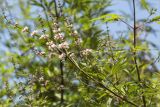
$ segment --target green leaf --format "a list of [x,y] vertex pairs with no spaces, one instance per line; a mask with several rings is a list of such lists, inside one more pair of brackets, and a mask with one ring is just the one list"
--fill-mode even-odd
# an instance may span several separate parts
[[155,23],[160,24],[160,16],[157,16],[153,18],[148,22],[157,22]]
[[113,74],[117,73],[117,72],[122,70],[122,68],[123,70],[125,66],[125,62],[120,62],[122,61],[118,62],[112,67],[111,73]]
[[153,18],[152,17],[151,22],[160,21],[160,16],[157,16]]
[[110,22],[117,21],[122,18],[120,15],[116,14],[105,14],[107,15],[103,15],[99,17],[92,19],[91,21],[103,20],[103,22]]
[[149,6],[147,2],[145,1],[147,0],[141,0],[141,3],[142,7],[148,11],[149,11]]

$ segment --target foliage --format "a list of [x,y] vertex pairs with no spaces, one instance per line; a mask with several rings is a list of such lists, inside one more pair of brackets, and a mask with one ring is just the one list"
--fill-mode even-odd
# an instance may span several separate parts
[[[22,106],[26,107],[30,106],[47,107],[59,106],[72,107],[113,107],[117,106],[119,107],[142,106],[146,107],[151,106],[159,106],[159,99],[160,101],[159,90],[160,86],[159,81],[159,70],[156,64],[159,59],[159,57],[155,59],[149,47],[153,47],[158,51],[157,45],[146,40],[146,38],[139,38],[145,32],[152,34],[154,30],[150,24],[153,22],[159,22],[159,16],[152,17],[155,13],[155,9],[151,9],[150,5],[144,0],[140,1],[142,7],[146,9],[149,13],[149,17],[143,20],[136,20],[134,15],[128,18],[134,17],[134,25],[130,25],[130,23],[125,20],[125,16],[106,10],[112,4],[110,0],[76,0],[78,1],[70,0],[59,1],[55,0],[35,0],[23,1],[19,0],[17,5],[19,6],[21,18],[10,19],[12,12],[9,11],[14,7],[7,7],[9,10],[2,9],[1,20],[1,35],[8,35],[8,40],[3,41],[3,47],[9,50],[9,51],[0,54],[0,71],[1,69],[0,77],[2,81],[0,83],[0,105],[8,107],[9,106],[21,107]],[[128,27],[127,32],[123,32],[123,34],[116,38],[110,33],[110,28],[100,26],[108,26],[108,22],[119,23],[124,23]],[[40,11],[38,15],[34,10],[35,6]],[[1,42],[3,37],[5,36],[1,36]],[[135,8],[138,6],[132,6]],[[138,23],[143,23],[142,25]]]

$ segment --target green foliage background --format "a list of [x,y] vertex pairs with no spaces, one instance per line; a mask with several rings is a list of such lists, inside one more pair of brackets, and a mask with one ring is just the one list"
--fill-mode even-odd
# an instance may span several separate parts
[[[56,14],[55,5],[54,0],[18,0],[17,4],[11,4],[4,0],[0,2],[5,5],[2,12],[0,22],[0,39],[2,47],[0,55],[0,106],[5,107],[55,107],[59,106],[63,107],[120,107],[143,106],[142,96],[145,96],[147,107],[156,107],[160,106],[159,101],[160,101],[159,90],[160,86],[159,81],[160,75],[156,63],[158,63],[159,58],[155,59],[151,53],[150,46],[159,52],[157,45],[153,43],[148,42],[145,37],[140,39],[140,37],[144,32],[154,34],[154,30],[150,24],[155,22],[159,23],[160,16],[151,17],[141,20],[137,20],[137,25],[144,23],[143,28],[140,28],[137,32],[137,44],[136,49],[133,45],[133,30],[128,26],[127,32],[119,33],[119,38],[114,39],[114,35],[110,34],[109,23],[129,23],[124,19],[131,19],[132,21],[133,16],[125,16],[125,14],[119,15],[106,9],[112,5],[111,0],[64,0],[62,9],[64,17],[60,17],[58,21],[63,32],[65,32],[65,39],[70,42],[70,48],[66,52],[75,54],[74,58],[70,60],[66,58],[63,62],[64,66],[63,67],[64,72],[63,76],[64,82],[64,102],[61,101],[61,88],[63,88],[61,81],[61,60],[56,56],[51,56],[45,45],[45,41],[39,40],[38,36],[31,37],[29,33],[20,32],[24,26],[28,26],[30,31],[37,29],[46,29],[45,33],[50,35],[49,39],[52,40],[55,34],[53,33],[52,29],[53,22],[51,13]],[[70,30],[67,26],[65,20],[66,16],[70,20],[74,29],[78,31],[78,37],[83,41],[78,45],[75,44],[76,37],[70,35]],[[144,0],[136,1],[142,9],[145,9],[151,16],[154,15],[155,10],[151,8],[149,3]],[[141,78],[142,81],[138,81],[134,60],[134,52],[138,52],[136,55]],[[92,53],[87,56],[81,55],[81,51],[88,48],[93,49]],[[45,51],[47,55],[41,56],[36,55],[34,49]],[[16,8],[18,13],[16,18],[12,18],[14,8]],[[14,27],[12,23],[19,22],[19,28]],[[61,11],[59,8],[57,12]],[[4,17],[5,14],[6,20]]]

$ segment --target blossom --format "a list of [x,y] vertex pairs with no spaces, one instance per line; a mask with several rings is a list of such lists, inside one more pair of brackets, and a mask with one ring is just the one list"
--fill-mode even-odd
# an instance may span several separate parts
[[18,22],[15,22],[14,27],[16,28],[18,26]]
[[72,28],[73,26],[74,25],[71,24],[67,25],[67,28]]
[[92,53],[93,50],[91,49],[86,49],[82,51],[82,55],[87,56]]
[[55,49],[57,47],[56,44],[53,43],[53,41],[50,41],[45,44],[47,45],[49,50],[53,51],[53,49]]
[[57,46],[61,49],[68,49],[69,48],[69,44],[66,42],[64,42],[60,44]]
[[61,29],[59,28],[55,29],[53,31],[56,35],[56,33],[60,33],[61,31]]
[[37,55],[45,55],[45,52],[36,52]]
[[23,32],[28,32],[29,30],[29,28],[27,26],[23,28],[22,31]]
[[54,27],[55,26],[59,25],[57,23],[53,23]]
[[77,36],[78,34],[78,33],[75,29],[72,33],[73,36]]
[[54,33],[57,33],[57,30],[53,30]]
[[57,46],[53,43],[51,46],[51,48],[55,49]]
[[40,77],[39,80],[40,81],[44,81],[44,77]]
[[57,40],[63,40],[64,38],[63,34],[61,33],[57,33],[59,34],[55,34],[54,39]]
[[49,35],[40,35],[42,36],[38,39],[48,39]]
[[65,58],[65,54],[63,53],[59,55],[59,59],[61,59],[61,60]]
[[53,41],[50,41],[45,44],[48,45],[48,46],[53,44]]
[[82,43],[82,39],[79,38],[74,42],[78,45],[80,45]]
[[72,53],[71,52],[70,57],[75,57],[75,55],[76,54]]
[[50,47],[52,46],[48,46],[48,50],[52,51],[54,50]]
[[33,36],[37,34],[38,32],[38,30],[34,30],[31,34],[31,36]]
[[54,44],[50,45],[49,44],[48,48],[50,51],[54,51],[52,50],[56,49],[57,46]]
[[59,28],[56,30],[59,32],[61,32],[61,29]]
[[40,52],[40,55],[45,55],[45,52]]
[[15,26],[19,25],[18,24],[18,22],[15,22]]

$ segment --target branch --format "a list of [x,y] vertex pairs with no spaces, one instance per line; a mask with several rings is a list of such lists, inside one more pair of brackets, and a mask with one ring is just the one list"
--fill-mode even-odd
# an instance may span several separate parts
[[102,88],[113,94],[115,96],[128,103],[136,107],[138,107],[138,105],[137,105],[131,101],[130,101],[124,97],[119,95],[113,91],[111,90],[103,84],[95,79],[89,75],[82,69],[81,69],[77,63],[76,64],[75,60],[66,54],[67,59],[77,68],[85,75],[92,80],[98,85]]
[[129,27],[133,29],[134,29],[132,26],[123,20],[122,19],[118,19]]
[[[62,61],[63,60],[60,60],[60,64],[61,78],[61,99],[60,104],[63,105],[64,101],[64,70],[63,72],[64,65]],[[55,10],[55,12],[57,20],[58,20],[59,16],[58,11],[57,7],[58,9],[57,5],[56,0],[54,0]],[[58,50],[60,54],[63,53],[59,50]]]
[[44,6],[42,1],[41,0],[41,5],[43,9],[47,22],[50,32],[50,35],[54,35],[53,34],[52,28],[50,24],[48,14],[47,16],[47,12],[48,10],[51,14],[50,10],[46,9],[45,6],[45,4]]
[[55,7],[54,5],[55,9],[55,13],[57,18],[59,17],[57,6],[56,0],[54,0],[54,3]]
[[[136,38],[137,34],[136,20],[136,11],[135,0],[133,0],[133,10],[134,24],[133,34],[134,36],[134,44],[133,42],[134,48],[136,48],[137,42]],[[139,83],[141,83],[140,71],[138,66],[137,59],[136,53],[137,55],[136,51],[133,52],[134,56],[134,61],[136,68],[138,79]],[[142,94],[143,106],[146,107],[146,102],[144,94],[143,96]],[[143,95],[143,92],[142,93]]]
[[64,65],[61,59],[60,63],[61,77],[61,87],[60,85],[61,93],[61,106],[64,102],[64,75],[63,77],[64,73],[63,69]]

